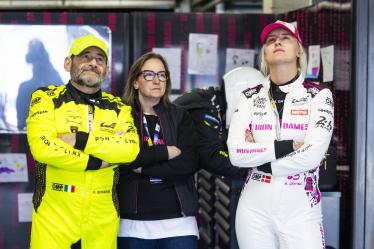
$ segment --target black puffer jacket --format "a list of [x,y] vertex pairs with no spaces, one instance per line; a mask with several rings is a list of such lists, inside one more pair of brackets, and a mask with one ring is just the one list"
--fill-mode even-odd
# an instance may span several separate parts
[[174,102],[177,105],[184,107],[190,114],[197,130],[199,142],[198,141],[199,167],[215,174],[237,179],[245,179],[247,175],[248,169],[233,166],[229,160],[226,142],[227,138],[227,132],[222,118],[225,113],[225,109],[224,92],[223,94],[219,88],[210,87],[206,89],[195,89],[177,98]]
[[[143,203],[139,203],[138,189],[141,182],[141,178],[150,177],[156,177],[164,180],[170,183],[174,186],[180,211],[180,216],[193,216],[197,214],[198,205],[197,202],[197,194],[194,182],[194,174],[198,169],[197,138],[192,120],[188,112],[183,109],[172,104],[166,105],[160,102],[154,108],[160,120],[161,125],[162,135],[166,145],[157,145],[149,147],[142,142],[138,157],[132,164],[121,167],[120,172],[120,179],[117,185],[117,189],[119,197],[120,211],[121,218],[137,219],[139,209],[139,205],[147,205]],[[133,108],[134,121],[138,130],[141,142],[143,138],[142,113],[139,104]],[[168,154],[166,146],[175,145],[183,152],[177,157],[168,161]],[[141,174],[135,173],[131,170],[142,166]],[[156,213],[154,217],[147,216],[146,220],[160,219]],[[175,214],[169,216],[165,215],[161,218],[174,218]],[[159,198],[157,195],[152,198]]]

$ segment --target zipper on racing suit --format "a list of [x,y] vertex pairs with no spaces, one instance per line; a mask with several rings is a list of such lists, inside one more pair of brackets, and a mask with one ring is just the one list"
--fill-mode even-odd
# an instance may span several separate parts
[[[276,104],[270,92],[270,88],[269,87],[268,96],[268,97],[270,101],[271,108],[274,113],[276,117],[276,138],[279,142],[281,138],[281,136],[280,138],[281,122],[279,118],[279,114],[277,109]],[[283,104],[284,106],[284,103]]]

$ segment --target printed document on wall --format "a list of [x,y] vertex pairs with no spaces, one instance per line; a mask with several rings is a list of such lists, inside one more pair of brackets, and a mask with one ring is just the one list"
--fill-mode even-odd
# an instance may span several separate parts
[[4,154],[0,154],[0,182],[28,182],[28,170],[27,165],[26,154],[18,153],[2,153]]
[[19,222],[31,222],[32,214],[32,198],[33,194],[31,193],[19,193],[18,196],[18,218]]
[[189,42],[188,65],[188,74],[207,75],[214,75],[217,73],[218,63],[218,55],[217,51],[218,41],[218,35],[210,34],[201,34],[191,33],[189,36]]
[[310,78],[314,79],[318,78],[319,74],[320,66],[320,45],[311,45],[313,46],[309,46],[308,55],[308,60],[307,73],[306,78]]
[[181,86],[181,49],[179,48],[153,48],[153,52],[157,53],[163,56],[165,59],[168,65],[170,73],[170,77],[172,85],[172,89],[180,90]]
[[323,70],[323,82],[329,82],[333,81],[333,77],[334,59],[334,46],[332,45],[327,47],[321,48],[321,54]]
[[246,66],[254,67],[255,51],[251,49],[241,49],[227,48],[226,53],[226,66],[225,71],[226,73],[237,67]]

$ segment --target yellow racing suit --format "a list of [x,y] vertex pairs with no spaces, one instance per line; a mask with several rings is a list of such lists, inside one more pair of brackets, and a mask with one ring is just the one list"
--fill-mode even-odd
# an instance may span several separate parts
[[[33,199],[32,227],[30,249],[66,249],[70,248],[103,249],[116,249],[116,243],[119,219],[117,195],[115,191],[118,178],[118,164],[125,164],[131,162],[136,158],[139,151],[139,140],[131,114],[131,107],[124,105],[120,99],[101,91],[91,96],[80,92],[69,83],[65,85],[42,88],[34,92],[31,99],[29,116],[27,120],[27,136],[31,151],[36,163],[35,171],[36,179],[36,187]],[[76,142],[74,148],[56,136],[63,133],[76,133]],[[103,161],[110,163],[110,167],[100,168]]]

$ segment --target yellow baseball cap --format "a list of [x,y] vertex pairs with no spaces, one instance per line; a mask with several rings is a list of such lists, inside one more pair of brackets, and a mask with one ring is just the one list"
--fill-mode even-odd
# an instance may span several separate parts
[[86,48],[91,47],[96,47],[102,50],[105,54],[108,60],[108,49],[106,44],[104,40],[98,38],[91,34],[89,34],[77,38],[73,43],[70,49],[68,57],[69,56],[70,57],[73,55],[78,55],[83,52]]

